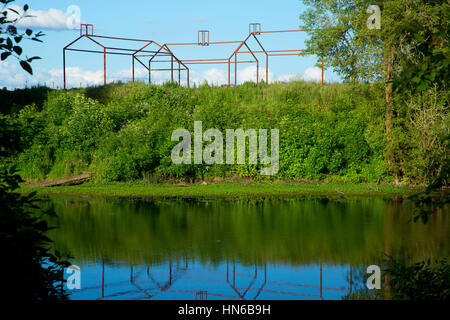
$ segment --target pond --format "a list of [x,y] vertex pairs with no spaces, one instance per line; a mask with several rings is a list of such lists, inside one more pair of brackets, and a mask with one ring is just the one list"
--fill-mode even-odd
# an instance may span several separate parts
[[382,265],[384,253],[411,262],[431,258],[448,257],[449,239],[449,223],[447,214],[438,214],[426,225],[411,222],[411,208],[403,202],[379,198],[348,200],[317,198],[292,198],[247,200],[189,199],[156,200],[143,198],[52,196],[43,201],[43,207],[52,208],[58,216],[50,218],[50,224],[59,227],[48,233],[57,251],[73,256],[71,262],[81,268],[81,289],[69,291],[71,299],[181,299],[186,300],[217,299],[246,300],[297,299],[341,299],[357,288],[365,286],[366,268],[371,265]]

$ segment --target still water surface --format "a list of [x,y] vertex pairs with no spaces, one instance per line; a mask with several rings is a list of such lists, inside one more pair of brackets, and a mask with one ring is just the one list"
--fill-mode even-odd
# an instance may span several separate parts
[[413,262],[430,258],[448,257],[449,241],[449,228],[448,213],[435,216],[427,225],[411,222],[411,209],[402,202],[371,198],[360,200],[296,199],[242,200],[237,201],[180,199],[176,200],[132,199],[128,198],[53,196],[43,203],[56,211],[58,218],[51,218],[51,224],[59,227],[50,233],[56,249],[73,257],[72,262],[81,267],[81,290],[72,290],[70,299],[236,299],[284,299],[340,299],[364,284],[364,275],[368,265],[381,264],[384,253]]

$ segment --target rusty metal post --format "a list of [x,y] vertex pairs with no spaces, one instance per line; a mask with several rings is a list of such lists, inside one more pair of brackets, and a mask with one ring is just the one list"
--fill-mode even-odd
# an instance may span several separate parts
[[229,280],[229,262],[227,258],[227,266],[226,277],[228,283]]
[[269,57],[270,56],[266,55],[266,82],[268,85],[269,81]]
[[228,86],[232,85],[231,84],[231,62],[229,58],[228,60]]
[[102,298],[104,298],[104,260],[102,260]]
[[233,261],[233,288],[235,288],[235,264]]
[[66,90],[66,57],[65,50],[67,49],[63,48],[63,82],[64,90]]
[[148,66],[149,72],[149,86],[151,83],[151,61],[149,61],[149,68]]
[[133,266],[131,263],[130,274],[130,281],[133,282]]
[[180,87],[181,83],[181,75],[180,62],[178,62],[178,84]]
[[132,82],[136,81],[135,80],[135,57],[133,54],[132,59]]
[[104,85],[106,85],[106,48],[104,48]]
[[170,286],[172,283],[172,263],[170,260],[169,265],[170,269],[169,273],[170,271],[169,277],[170,275],[169,282]]
[[259,81],[259,62],[257,59],[257,75],[256,73],[257,80],[256,82],[258,85]]
[[267,266],[265,262],[264,267],[264,281],[265,283],[267,279],[266,275],[267,271]]
[[320,298],[323,299],[322,284],[322,263],[320,263]]
[[350,295],[352,292],[352,286],[353,282],[352,277],[352,267],[350,264]]
[[237,86],[237,51],[235,54],[235,86]]
[[173,54],[171,57],[171,82],[175,81],[173,79]]
[[190,77],[189,73],[189,69],[185,70],[187,71],[187,88],[190,88],[190,84],[188,83],[190,82],[189,75]]

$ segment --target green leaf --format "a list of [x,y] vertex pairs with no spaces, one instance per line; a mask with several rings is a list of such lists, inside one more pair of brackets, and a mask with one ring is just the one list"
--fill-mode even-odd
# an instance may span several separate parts
[[24,11],[28,11],[29,7],[26,3],[23,8]]
[[26,33],[27,36],[31,36],[33,32],[32,31],[31,29],[26,29],[25,33]]
[[30,65],[27,61],[22,60],[21,62],[20,60],[20,64],[22,68],[30,74],[33,75],[32,69]]

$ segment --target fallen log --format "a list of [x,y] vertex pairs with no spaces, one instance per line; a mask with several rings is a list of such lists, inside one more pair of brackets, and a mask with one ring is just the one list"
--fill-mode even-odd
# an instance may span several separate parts
[[69,184],[79,184],[83,183],[93,176],[93,173],[87,173],[73,177],[69,177],[52,181],[36,184],[32,185],[32,187],[48,187],[59,186]]

